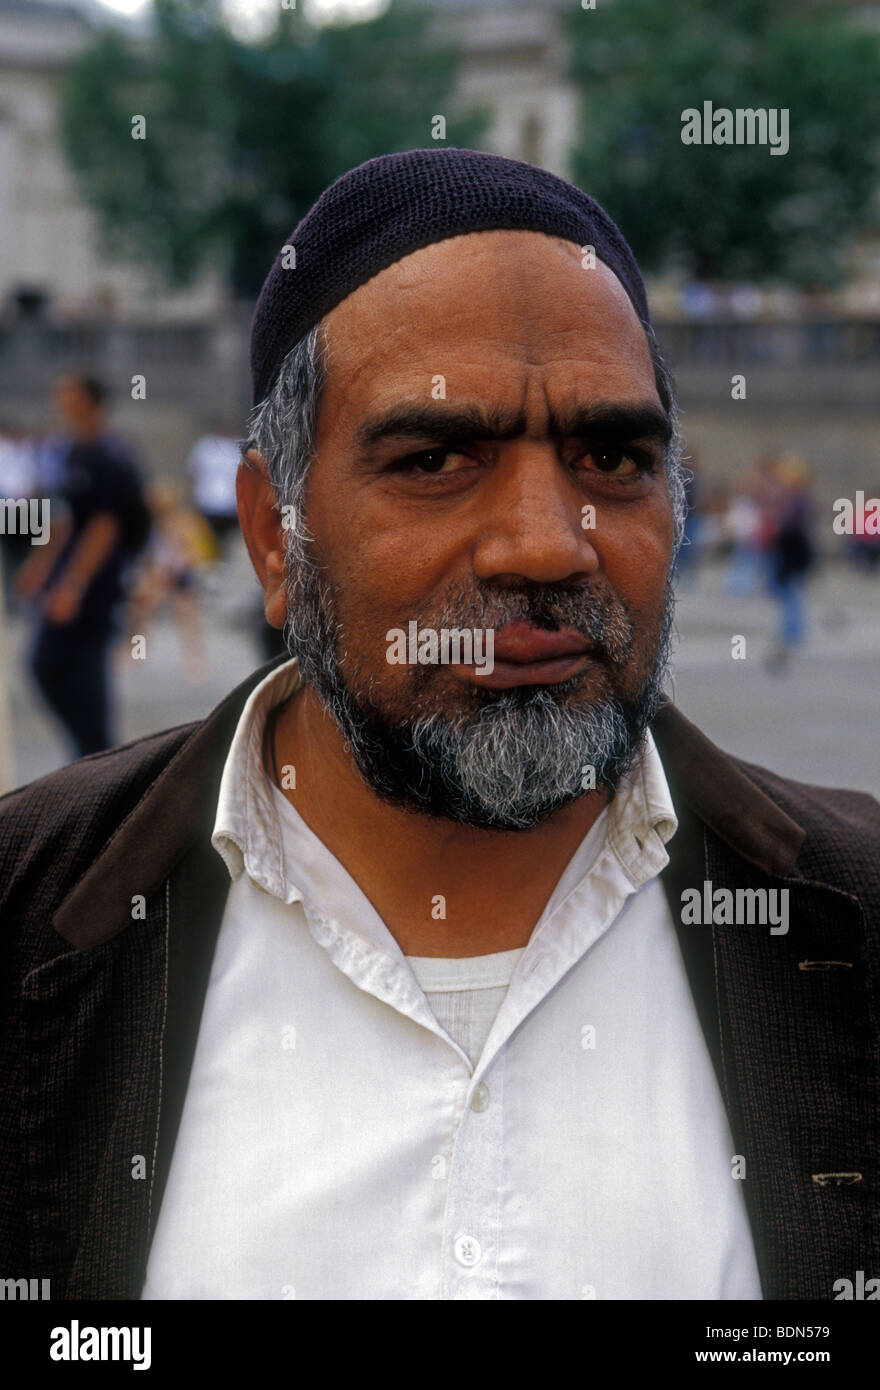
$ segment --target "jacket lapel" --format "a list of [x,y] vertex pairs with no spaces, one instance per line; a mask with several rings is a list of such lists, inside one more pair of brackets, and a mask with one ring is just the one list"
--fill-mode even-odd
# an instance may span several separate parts
[[178,1125],[216,939],[228,885],[228,872],[210,842],[223,766],[244,702],[277,661],[250,676],[188,737],[106,847],[55,912],[52,925],[69,949],[29,973],[24,982],[22,1036],[27,1079],[23,1118],[28,1154],[27,1218],[33,1271],[52,1280],[53,1296],[82,1299],[139,1299],[145,1264]]
[[[855,897],[804,876],[796,867],[805,832],[678,713],[667,708],[653,727],[680,820],[664,882],[694,996],[726,1105],[737,1154],[745,1161],[744,1186],[765,1298],[831,1299],[835,1280],[872,1267],[869,1176],[875,1161],[871,1126],[878,1081],[875,1044],[869,1035],[871,1008],[866,982],[863,911]],[[753,889],[788,892],[788,932],[772,934],[769,924],[682,923],[682,892],[689,887],[704,897],[708,883],[711,893]]]
[[150,1219],[149,1241],[154,1234],[183,1108],[220,924],[229,887],[229,872],[206,835],[192,845],[171,876],[168,887],[170,921],[176,925],[170,934],[168,972],[168,1001],[164,1054],[164,1081],[158,1129]]
[[149,1209],[150,1174],[155,1144],[157,1079],[160,1071],[167,922],[164,894],[152,899],[144,919],[135,921],[115,940],[88,950],[67,952],[32,972],[25,981],[23,1022],[27,1040],[23,1122],[30,1170],[28,1217],[34,1268],[50,1279],[54,1298],[132,1298],[140,1292],[131,1286],[132,1251],[139,1248]]

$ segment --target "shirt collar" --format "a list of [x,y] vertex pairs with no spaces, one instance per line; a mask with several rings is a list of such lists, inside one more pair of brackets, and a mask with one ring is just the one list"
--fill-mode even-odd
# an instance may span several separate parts
[[223,859],[234,881],[246,870],[252,880],[267,892],[287,903],[300,900],[303,894],[285,877],[281,825],[272,799],[271,788],[263,763],[262,748],[266,720],[272,708],[286,700],[302,683],[297,661],[293,659],[273,669],[252,691],[241,713],[222,774],[217,811],[211,842]]
[[[223,859],[234,881],[245,871],[258,886],[286,903],[303,900],[303,892],[285,874],[282,828],[262,758],[263,733],[269,712],[303,685],[295,658],[273,669],[251,693],[240,716],[221,779],[212,844]],[[621,782],[599,825],[580,843],[547,907],[549,912],[587,873],[605,837],[635,889],[668,864],[666,844],[678,827],[667,779],[650,729],[639,755]]]
[[648,730],[642,749],[627,775],[621,779],[615,795],[578,846],[560,878],[542,914],[539,925],[549,921],[566,900],[579,891],[586,883],[603,852],[618,864],[631,888],[636,890],[659,873],[670,860],[665,846],[677,829],[678,823],[661,760],[652,736]]
[[636,888],[667,865],[669,857],[665,847],[678,828],[678,821],[660,756],[650,730],[647,730],[641,754],[634,761],[628,773],[622,778],[609,809],[608,841]]

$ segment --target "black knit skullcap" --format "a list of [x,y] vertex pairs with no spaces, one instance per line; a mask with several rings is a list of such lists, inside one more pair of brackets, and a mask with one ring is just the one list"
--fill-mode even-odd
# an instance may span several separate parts
[[596,256],[617,275],[643,324],[650,322],[645,289],[634,255],[615,223],[595,200],[559,176],[528,163],[466,148],[443,147],[413,150],[373,158],[342,175],[324,191],[285,244],[295,249],[295,265],[285,269],[281,261],[294,259],[282,247],[260,292],[251,327],[250,356],[254,405],[270,392],[286,354],[327,312],[380,271],[415,250],[444,239],[481,230],[514,229],[538,231],[594,247]]

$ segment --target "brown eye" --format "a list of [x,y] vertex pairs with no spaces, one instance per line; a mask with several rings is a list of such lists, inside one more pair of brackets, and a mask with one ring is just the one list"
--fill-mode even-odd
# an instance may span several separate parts
[[450,475],[462,471],[456,467],[446,468],[447,463],[463,460],[464,455],[453,449],[436,448],[409,455],[397,461],[393,468],[395,472],[409,473],[415,476],[438,476],[442,474]]
[[591,456],[596,467],[604,473],[611,473],[616,471],[624,461],[633,462],[621,449],[607,448],[593,450]]
[[633,482],[656,471],[658,463],[651,453],[645,450],[631,445],[621,447],[611,446],[596,446],[585,449],[580,457],[588,464],[587,472],[594,471],[598,474],[620,482]]
[[413,458],[413,466],[424,472],[431,473],[436,473],[441,471],[450,455],[450,451],[442,450],[433,450]]

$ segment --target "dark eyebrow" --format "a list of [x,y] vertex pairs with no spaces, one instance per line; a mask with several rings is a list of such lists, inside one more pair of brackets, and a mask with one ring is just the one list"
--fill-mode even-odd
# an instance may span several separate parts
[[[365,419],[357,430],[355,439],[362,452],[386,438],[429,438],[455,443],[512,439],[526,432],[525,415],[490,410],[475,404],[451,407],[423,402],[416,404],[405,403]],[[637,439],[654,440],[666,447],[672,438],[672,424],[661,407],[650,402],[634,404],[604,403],[578,406],[567,412],[551,416],[550,432],[553,437],[594,439],[617,444]]]

